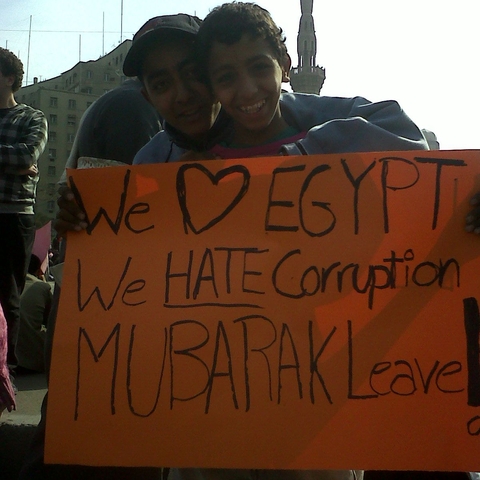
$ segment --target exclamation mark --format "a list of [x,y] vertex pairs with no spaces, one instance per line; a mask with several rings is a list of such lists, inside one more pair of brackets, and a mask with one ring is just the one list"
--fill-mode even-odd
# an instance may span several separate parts
[[480,348],[479,344],[480,326],[480,314],[477,300],[473,297],[463,299],[464,309],[464,320],[467,348],[468,387],[468,405],[476,407],[480,405]]

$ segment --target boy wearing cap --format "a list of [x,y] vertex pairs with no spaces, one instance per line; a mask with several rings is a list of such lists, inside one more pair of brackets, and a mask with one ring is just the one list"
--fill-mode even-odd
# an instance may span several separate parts
[[218,141],[218,135],[226,128],[229,121],[222,115],[218,116],[221,107],[214,100],[211,92],[206,83],[199,80],[193,54],[195,38],[202,20],[196,17],[185,14],[156,17],[148,21],[134,36],[132,46],[125,59],[123,69],[126,76],[138,76],[144,85],[143,92],[145,97],[157,110],[165,120],[164,129],[145,150],[135,163],[147,163],[166,162],[172,159],[177,159],[187,150],[206,150]]
[[[188,151],[205,151],[220,141],[222,135],[229,130],[230,121],[226,115],[220,112],[220,105],[215,102],[209,89],[204,82],[199,81],[193,56],[194,51],[193,44],[201,22],[199,18],[185,14],[179,14],[155,17],[146,22],[135,35],[130,49],[124,61],[123,69],[126,76],[137,76],[143,84],[142,94],[156,109],[164,120],[164,130],[160,132],[140,150],[133,163],[160,163],[177,160]],[[71,190],[65,187],[60,190],[59,205],[55,227],[59,236],[70,230],[79,231],[86,227],[85,216],[75,202]]]

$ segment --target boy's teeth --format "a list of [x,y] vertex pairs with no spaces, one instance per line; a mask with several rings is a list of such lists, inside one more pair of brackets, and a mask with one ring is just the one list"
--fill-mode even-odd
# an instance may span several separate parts
[[262,107],[264,105],[265,101],[261,101],[256,104],[249,106],[239,108],[244,112],[248,114],[251,113],[255,113],[259,111]]

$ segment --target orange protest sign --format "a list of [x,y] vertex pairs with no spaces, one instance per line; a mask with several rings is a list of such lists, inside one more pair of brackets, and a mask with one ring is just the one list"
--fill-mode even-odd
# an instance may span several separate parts
[[70,183],[91,224],[86,232],[69,235],[61,298],[54,342],[48,409],[46,462],[94,465],[335,469],[339,468],[478,471],[480,436],[479,286],[480,238],[464,231],[470,198],[480,189],[480,151],[426,151],[325,155],[117,167],[68,172]]

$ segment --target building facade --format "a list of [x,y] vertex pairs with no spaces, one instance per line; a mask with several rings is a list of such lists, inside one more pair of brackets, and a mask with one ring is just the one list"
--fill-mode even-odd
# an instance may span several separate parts
[[71,69],[54,78],[39,82],[35,78],[33,84],[21,88],[15,95],[17,102],[27,104],[44,112],[48,121],[49,139],[44,152],[38,162],[40,177],[37,189],[37,199],[35,208],[37,227],[41,226],[54,218],[56,213],[56,201],[57,197],[56,184],[64,170],[66,161],[70,153],[81,118],[86,109],[98,98],[103,94],[123,83],[126,79],[122,72],[123,61],[131,44],[131,40],[126,40],[109,53],[95,61],[79,62]]

